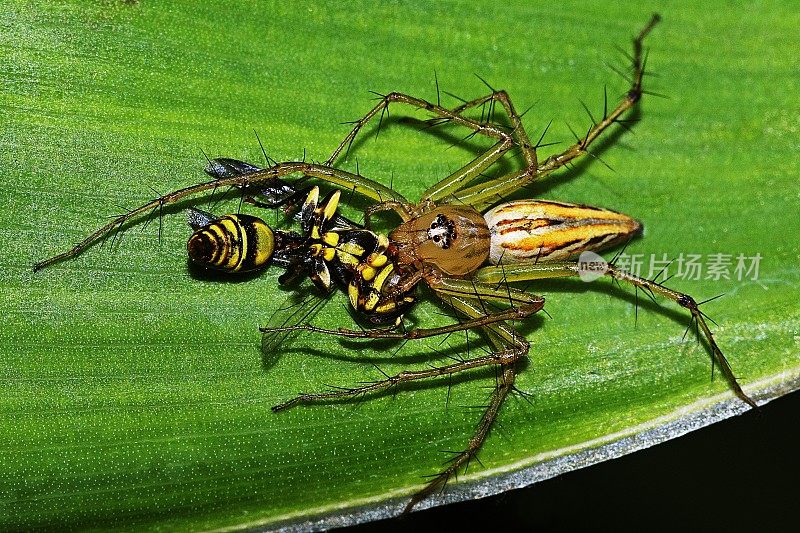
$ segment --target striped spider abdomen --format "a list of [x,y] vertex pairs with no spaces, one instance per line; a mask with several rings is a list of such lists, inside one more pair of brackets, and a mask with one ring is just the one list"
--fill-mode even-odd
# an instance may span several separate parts
[[500,204],[483,215],[491,232],[490,258],[491,264],[565,260],[581,252],[600,250],[628,240],[640,232],[642,227],[640,222],[624,214],[592,206],[544,200],[520,200]]

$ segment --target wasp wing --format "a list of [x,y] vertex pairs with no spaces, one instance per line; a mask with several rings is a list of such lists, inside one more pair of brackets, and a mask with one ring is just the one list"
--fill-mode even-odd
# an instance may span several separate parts
[[329,295],[322,294],[314,287],[304,287],[293,291],[274,312],[262,329],[262,355],[264,366],[268,368],[276,363],[280,355],[286,351],[299,332],[281,329],[309,323],[325,305],[329,300]]

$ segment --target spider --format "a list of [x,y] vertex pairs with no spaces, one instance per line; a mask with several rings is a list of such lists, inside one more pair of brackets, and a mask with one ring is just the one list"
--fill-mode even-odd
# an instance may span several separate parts
[[[528,354],[529,343],[509,324],[542,309],[543,299],[507,285],[511,282],[580,275],[581,266],[569,258],[580,252],[604,249],[638,234],[641,224],[626,215],[598,208],[558,202],[527,200],[496,205],[500,199],[584,156],[591,144],[641,100],[644,69],[641,44],[660,18],[656,14],[633,40],[631,86],[617,105],[609,111],[606,97],[602,119],[596,122],[566,150],[539,161],[536,153],[545,134],[533,145],[507,92],[498,90],[452,109],[401,93],[389,93],[355,125],[324,164],[301,162],[275,163],[265,169],[231,171],[207,182],[186,187],[155,199],[107,223],[70,250],[34,265],[34,271],[80,253],[96,241],[139,215],[161,209],[188,196],[228,185],[246,190],[266,186],[283,176],[299,173],[360,193],[378,202],[365,211],[366,224],[379,211],[394,211],[403,222],[389,234],[379,253],[398,271],[390,284],[377,290],[377,298],[391,308],[382,318],[391,317],[397,322],[413,301],[406,301],[414,287],[423,282],[442,301],[467,318],[462,323],[440,328],[399,331],[389,328],[356,331],[347,329],[327,330],[306,323],[263,329],[266,336],[300,330],[360,338],[409,339],[466,328],[480,328],[494,347],[494,352],[444,366],[403,372],[366,385],[316,394],[302,394],[272,408],[276,411],[323,399],[353,397],[412,381],[434,378],[489,365],[500,367],[498,380],[482,418],[464,450],[412,497],[405,511],[441,487],[477,454],[488,434],[506,397],[514,388],[517,361]],[[430,124],[452,123],[472,129],[472,134],[495,139],[495,145],[423,193],[418,203],[412,203],[394,190],[362,176],[333,167],[343,151],[346,155],[360,130],[378,115],[380,122],[391,103],[400,103],[435,114]],[[735,395],[755,408],[755,402],[743,392],[693,297],[672,290],[652,280],[637,277],[610,264],[601,274],[671,300],[688,310]],[[336,254],[337,243],[325,241],[323,227],[336,211],[330,197],[321,204],[311,195],[303,207],[318,214],[306,231],[318,231],[316,252],[322,260],[313,271],[318,278]],[[375,268],[366,255],[359,255],[356,271],[345,276],[352,305],[362,313],[367,312],[365,287],[374,290]],[[476,183],[483,173],[513,148],[521,150],[524,167],[498,178]],[[486,122],[469,119],[464,112],[488,104],[493,108],[499,102],[512,126],[511,132],[491,120]],[[512,308],[487,313],[483,301],[510,302]]]

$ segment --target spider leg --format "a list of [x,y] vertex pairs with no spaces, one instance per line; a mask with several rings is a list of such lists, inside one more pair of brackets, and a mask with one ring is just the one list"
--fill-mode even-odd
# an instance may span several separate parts
[[642,80],[644,73],[644,64],[642,56],[642,44],[645,38],[660,19],[659,15],[654,15],[650,22],[633,40],[633,74],[631,86],[614,109],[604,111],[602,119],[593,123],[583,138],[578,138],[577,142],[562,152],[549,157],[539,164],[538,168],[534,169],[525,168],[493,180],[464,189],[454,194],[452,203],[462,203],[470,205],[480,212],[494,204],[498,198],[503,198],[531,182],[547,175],[580,157],[588,153],[588,147],[605,131],[640,100],[643,93]]
[[242,188],[268,183],[276,178],[296,173],[301,173],[352,190],[379,201],[391,200],[400,203],[408,203],[404,197],[387,187],[361,176],[327,166],[302,162],[283,162],[254,173],[233,175],[183,188],[156,198],[115,218],[85,238],[71,249],[35,264],[32,270],[37,271],[54,263],[79,255],[96,241],[106,236],[117,228],[121,227],[142,214],[152,211],[161,213],[164,207],[175,203],[185,198],[206,191],[228,186]]
[[[504,90],[493,90],[493,92],[486,95],[464,103],[454,108],[451,112],[461,115],[466,111],[472,108],[490,103],[490,107],[496,102],[500,102],[510,120],[513,129],[512,134],[515,138],[516,144],[521,148],[523,156],[526,162],[526,166],[535,170],[537,166],[537,157],[535,149],[536,147],[532,145],[522,123],[522,115],[517,112],[508,93]],[[493,108],[492,107],[487,118],[490,123],[492,122]]]
[[[433,335],[466,328],[481,327],[497,350],[487,355],[461,361],[450,365],[414,371],[405,371],[365,385],[322,393],[302,394],[273,407],[273,411],[281,411],[301,404],[324,400],[352,398],[386,389],[403,383],[449,375],[475,368],[491,365],[500,365],[502,372],[488,405],[473,435],[469,440],[465,449],[455,456],[444,470],[435,475],[421,490],[415,493],[403,511],[408,513],[417,503],[438,490],[443,489],[448,480],[463,466],[474,458],[486,439],[504,401],[513,386],[516,374],[513,363],[528,354],[529,344],[503,321],[502,314],[498,313],[487,317],[481,303],[474,299],[458,296],[440,295],[443,301],[469,318],[461,324],[453,327],[437,328],[428,331]],[[336,331],[315,330],[326,333],[341,334]]]
[[[433,328],[416,328],[401,332],[384,329],[376,329],[354,330],[346,328],[331,329],[318,327],[311,324],[298,324],[289,326],[260,328],[261,333],[269,334],[299,331],[306,331],[314,333],[340,336],[350,338],[407,340],[421,339],[485,326],[490,324],[507,320],[521,320],[542,309],[544,304],[544,299],[532,297],[532,302],[522,304],[516,307],[501,310],[487,311],[481,308],[481,313],[472,316],[468,319],[455,324]],[[448,297],[442,295],[442,300],[449,301]]]
[[[435,492],[443,489],[450,478],[454,476],[462,466],[467,465],[471,459],[475,457],[485,441],[504,401],[508,394],[513,388],[516,375],[515,362],[529,353],[529,343],[503,321],[482,328],[496,348],[500,353],[507,352],[513,355],[510,361],[500,363],[502,371],[485,411],[466,447],[449,461],[448,466],[436,475],[419,491],[414,495],[404,509],[404,513],[410,512],[416,504]],[[442,298],[445,303],[469,316],[481,312],[481,307],[476,305],[476,300],[460,297],[449,296]]]
[[420,201],[421,206],[432,203],[435,203],[442,199],[450,196],[454,193],[460,190],[476,179],[489,167],[502,157],[513,145],[512,141],[508,140],[504,140],[497,143],[474,159],[453,173],[431,187],[422,194]]
[[[636,276],[626,271],[617,268],[609,264],[603,274],[619,281],[628,283],[652,295],[656,294],[673,301],[690,312],[706,340],[715,362],[722,372],[735,395],[750,406],[757,408],[756,402],[745,393],[739,384],[725,356],[717,344],[704,316],[694,298],[687,294],[672,290],[657,282]],[[578,276],[582,270],[577,262],[555,262],[551,263],[521,263],[508,265],[484,267],[476,272],[475,279],[488,283],[502,281],[510,282]]]
[[376,213],[384,211],[394,211],[400,216],[403,221],[407,221],[411,219],[416,215],[412,212],[414,207],[409,204],[395,201],[387,200],[367,207],[364,212],[364,225],[367,229],[371,229],[371,219]]
[[508,363],[501,366],[502,371],[498,383],[493,392],[488,405],[465,449],[458,453],[455,457],[451,458],[447,467],[436,475],[421,490],[414,494],[404,509],[404,513],[410,512],[416,504],[438,491],[443,490],[450,478],[456,475],[459,469],[475,457],[485,441],[503,403],[509,392],[513,389],[516,373],[513,363]]
[[329,166],[335,163],[341,153],[346,147],[348,151],[360,130],[372,119],[380,113],[381,119],[388,110],[390,104],[396,102],[403,103],[412,107],[428,111],[438,116],[471,129],[477,134],[483,135],[503,141],[513,142],[512,136],[496,125],[483,123],[461,116],[460,114],[420,98],[397,92],[392,92],[386,95],[382,95],[380,102],[375,106],[362,118],[354,122],[353,128],[342,141],[327,160],[325,164]]

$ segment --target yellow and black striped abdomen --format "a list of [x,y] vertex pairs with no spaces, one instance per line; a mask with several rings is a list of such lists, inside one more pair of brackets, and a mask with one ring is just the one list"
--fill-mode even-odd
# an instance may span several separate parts
[[274,233],[260,218],[247,215],[226,215],[195,231],[187,242],[189,256],[192,261],[205,267],[228,272],[247,272],[263,268],[272,257],[275,246]]
[[641,231],[641,224],[633,218],[618,212],[591,206],[543,200],[518,200],[498,205],[484,215],[491,234],[490,260],[492,264],[565,260],[584,251],[597,251],[627,240]]

